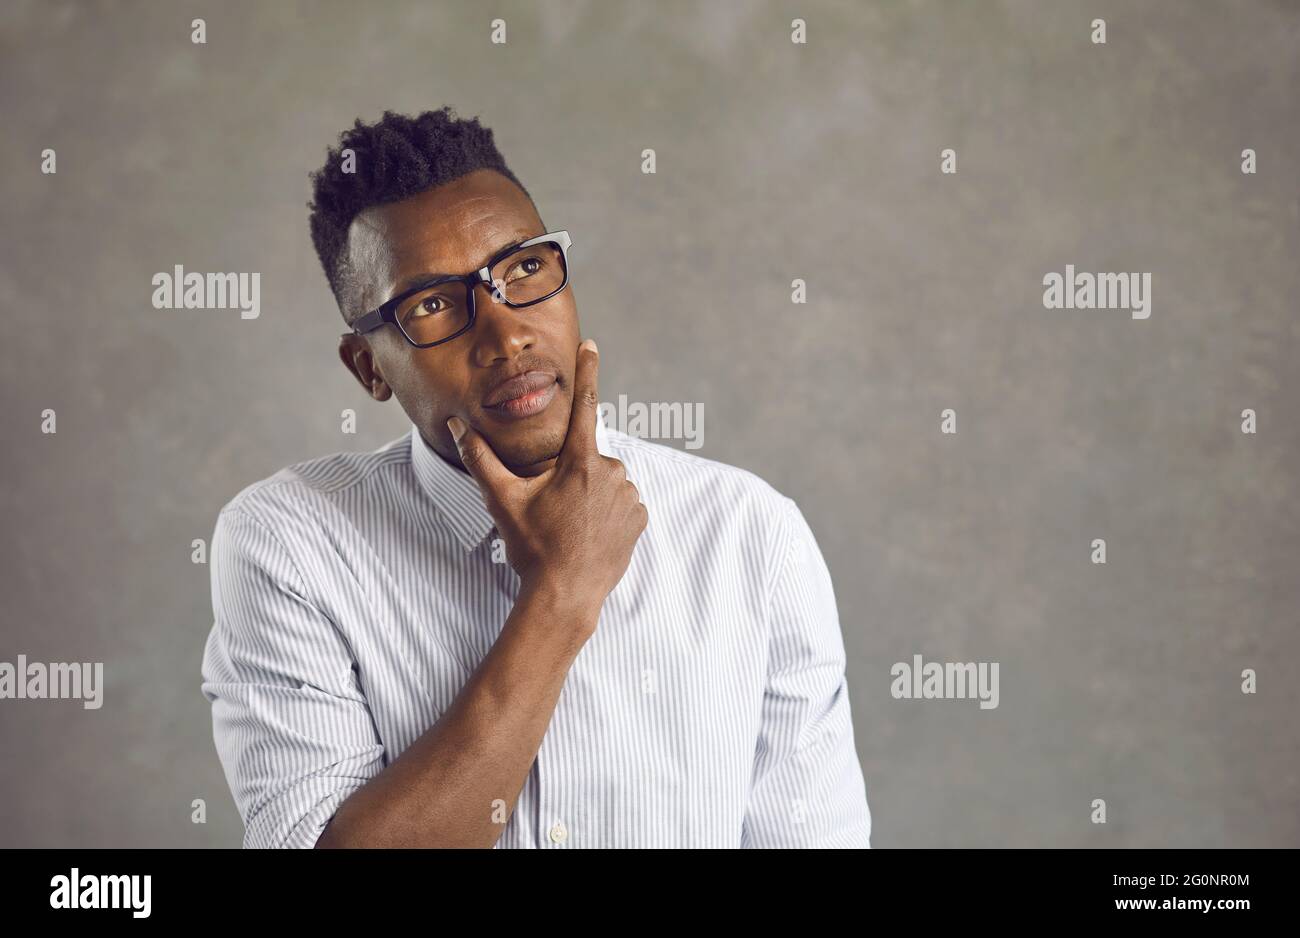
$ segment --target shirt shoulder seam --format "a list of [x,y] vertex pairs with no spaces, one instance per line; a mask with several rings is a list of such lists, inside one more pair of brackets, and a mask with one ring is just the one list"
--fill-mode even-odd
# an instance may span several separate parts
[[296,578],[299,592],[302,597],[310,601],[308,586],[302,570],[292,552],[276,530],[255,514],[245,509],[241,504],[232,504],[221,510],[220,514],[231,514],[249,522],[266,533],[288,560]]
[[780,493],[776,493],[780,496],[781,514],[780,525],[778,531],[778,541],[775,552],[779,558],[774,566],[770,582],[766,590],[765,605],[765,615],[770,626],[774,597],[782,578],[789,567],[794,551],[795,536],[791,510],[798,510],[794,500]]

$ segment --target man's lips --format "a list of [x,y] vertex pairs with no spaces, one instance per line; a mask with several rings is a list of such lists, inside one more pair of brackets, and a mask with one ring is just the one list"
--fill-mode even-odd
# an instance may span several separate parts
[[527,399],[534,395],[553,387],[556,382],[556,376],[549,372],[532,370],[516,376],[505,381],[493,388],[483,400],[483,406],[494,409],[517,402],[524,403],[519,399]]

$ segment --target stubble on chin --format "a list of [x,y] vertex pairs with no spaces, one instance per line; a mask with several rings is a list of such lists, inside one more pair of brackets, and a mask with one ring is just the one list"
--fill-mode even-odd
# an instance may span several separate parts
[[509,469],[519,475],[531,475],[540,469],[540,465],[557,458],[563,446],[565,434],[562,428],[559,432],[552,428],[548,428],[543,432],[539,432],[534,438],[498,451],[498,456]]

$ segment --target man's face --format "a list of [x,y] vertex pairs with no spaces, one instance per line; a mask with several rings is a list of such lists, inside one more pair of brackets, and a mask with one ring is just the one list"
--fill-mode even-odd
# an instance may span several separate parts
[[[393,395],[433,448],[452,463],[460,464],[446,420],[458,416],[485,437],[501,461],[519,475],[532,475],[549,468],[564,442],[571,406],[579,328],[571,285],[546,301],[518,310],[493,301],[490,287],[480,283],[475,292],[476,318],[473,329],[441,345],[423,349],[412,347],[392,324],[386,325],[363,336],[347,335],[340,341],[339,356],[376,401]],[[405,200],[369,209],[357,216],[349,230],[349,258],[361,287],[361,313],[375,308],[417,281],[443,274],[467,274],[478,269],[505,246],[546,232],[528,196],[508,178],[492,170],[481,170]],[[543,390],[500,406],[500,384],[526,372],[541,372]]]

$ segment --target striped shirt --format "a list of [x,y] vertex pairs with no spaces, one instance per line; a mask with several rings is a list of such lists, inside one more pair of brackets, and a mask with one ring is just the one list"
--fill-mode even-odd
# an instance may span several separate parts
[[[603,604],[596,630],[572,662],[545,736],[496,847],[868,847],[871,820],[853,735],[842,639],[830,576],[812,533],[796,504],[750,472],[608,429],[598,414],[597,449],[622,461],[650,515],[624,576]],[[244,847],[312,847],[339,805],[436,723],[497,639],[520,587],[473,479],[432,451],[414,425],[408,433],[374,451],[334,454],[291,466],[242,490],[220,510],[213,535],[210,567],[214,620],[202,661],[202,693],[211,704],[215,747],[245,826]]]

